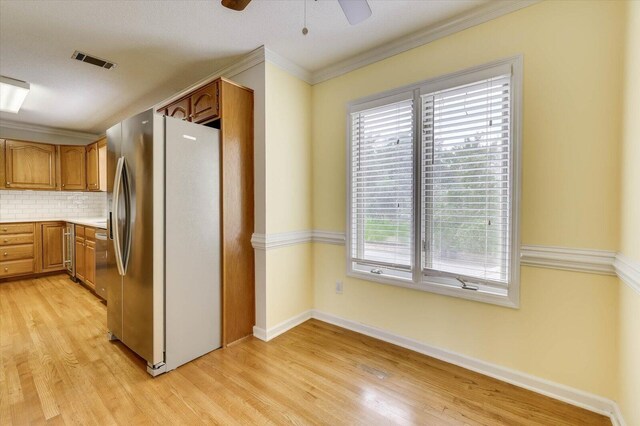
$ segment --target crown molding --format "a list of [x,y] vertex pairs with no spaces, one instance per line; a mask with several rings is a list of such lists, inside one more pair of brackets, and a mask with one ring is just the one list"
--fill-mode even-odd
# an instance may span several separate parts
[[70,130],[38,125],[2,119],[0,122],[0,127],[15,130],[26,131],[50,135],[74,138],[92,142],[99,138],[101,135]]
[[317,84],[365,66],[385,59],[444,37],[519,10],[540,2],[542,0],[510,0],[490,2],[471,11],[440,22],[421,30],[397,39],[372,49],[311,73],[310,84]]
[[168,104],[183,97],[199,87],[207,84],[221,77],[230,78],[259,64],[265,62],[266,54],[266,50],[265,46],[260,46],[252,51],[242,56],[242,57],[230,64],[217,70],[211,74],[168,98],[166,98],[152,107],[155,109]]
[[312,83],[312,73],[307,70],[284,57],[265,47],[265,60],[273,64],[286,71],[290,74],[310,84]]
[[640,295],[640,263],[629,258],[620,253],[618,253],[615,258],[614,266],[617,274],[621,280]]

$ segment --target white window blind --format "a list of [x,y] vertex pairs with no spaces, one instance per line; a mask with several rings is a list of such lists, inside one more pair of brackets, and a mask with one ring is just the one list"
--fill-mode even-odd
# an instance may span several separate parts
[[351,157],[350,235],[351,261],[362,268],[377,274],[395,273],[390,271],[410,271],[413,263],[414,243],[413,220],[414,216],[413,189],[413,167],[414,161],[413,146],[413,100],[409,99],[357,112],[351,114]]
[[511,110],[510,75],[503,75],[466,85],[422,95],[422,150],[423,210],[423,267],[426,275],[449,276],[468,282],[478,282],[499,287],[507,287],[510,275],[511,255],[511,187],[510,182],[512,153],[510,140]]

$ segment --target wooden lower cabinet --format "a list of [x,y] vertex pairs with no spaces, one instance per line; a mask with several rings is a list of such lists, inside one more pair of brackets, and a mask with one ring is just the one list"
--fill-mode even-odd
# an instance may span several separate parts
[[36,272],[36,259],[35,240],[34,236],[35,232],[35,228],[34,223],[22,223],[0,224],[0,279],[32,274]]
[[81,281],[93,290],[95,290],[96,264],[96,253],[95,228],[76,225],[75,228],[76,232],[75,252],[76,274],[76,278]]
[[76,225],[75,230],[76,234],[75,241],[75,260],[76,278],[84,282],[86,280],[85,275],[85,246],[84,227]]
[[95,290],[96,262],[96,253],[95,228],[86,228],[85,243],[85,283]]
[[[0,223],[0,280],[9,278],[61,271],[65,271],[65,260],[64,235],[66,231],[66,222],[27,222],[23,223]],[[96,285],[96,228],[76,225],[75,252],[76,278],[95,291]]]
[[40,224],[41,240],[41,272],[49,272],[65,270],[64,259],[64,251],[63,247],[64,241],[64,234],[66,227],[65,222],[49,222]]

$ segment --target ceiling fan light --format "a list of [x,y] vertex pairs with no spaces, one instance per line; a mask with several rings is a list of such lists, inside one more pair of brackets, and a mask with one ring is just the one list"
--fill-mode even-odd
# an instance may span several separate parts
[[2,76],[0,76],[0,111],[14,113],[18,113],[30,89],[30,84],[23,81],[17,80]]
[[371,16],[372,12],[367,0],[338,0],[339,3],[350,25],[356,25],[365,20]]

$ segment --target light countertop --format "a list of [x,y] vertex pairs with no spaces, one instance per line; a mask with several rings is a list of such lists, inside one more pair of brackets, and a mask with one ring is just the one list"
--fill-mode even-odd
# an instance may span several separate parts
[[106,229],[106,219],[101,217],[95,218],[44,218],[28,217],[30,218],[10,219],[0,219],[0,223],[14,223],[37,222],[54,222],[58,221],[72,223],[79,225],[93,227],[101,229]]

